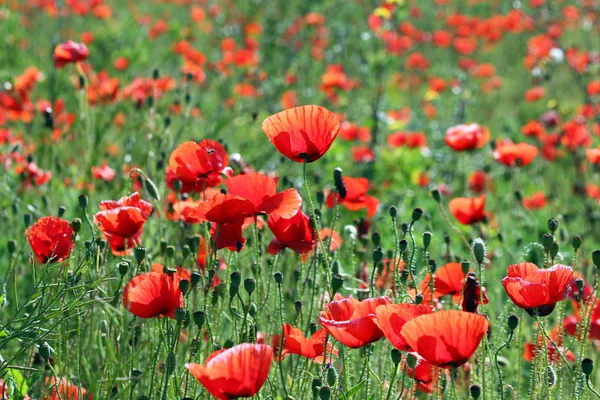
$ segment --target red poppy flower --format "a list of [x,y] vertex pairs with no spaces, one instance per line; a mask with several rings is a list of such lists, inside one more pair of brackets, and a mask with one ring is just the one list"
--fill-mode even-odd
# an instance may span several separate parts
[[483,193],[485,191],[488,184],[488,177],[484,171],[478,170],[469,175],[468,179],[469,189],[473,192],[477,194]]
[[404,358],[403,365],[405,365],[405,370],[408,376],[412,378],[416,383],[416,388],[420,391],[426,393],[433,393],[433,390],[436,385],[438,379],[437,368],[430,364],[417,354],[416,353],[412,353],[417,359],[417,363],[414,370],[407,366]]
[[480,285],[474,272],[470,272],[467,276],[465,282],[463,291],[462,308],[463,311],[468,312],[477,313],[480,302],[482,299],[484,304],[488,304],[489,301],[484,287],[483,290]]
[[306,338],[300,329],[294,327],[286,323],[283,327],[284,342],[283,343],[284,347],[281,353],[281,360],[283,360],[287,354],[294,354],[311,359],[318,363],[323,361],[324,352],[327,333],[323,328],[315,332],[310,338]]
[[85,60],[89,56],[89,52],[85,44],[81,43],[77,43],[71,40],[60,44],[55,47],[53,56],[54,60],[54,64],[56,68],[63,68],[66,64],[71,63],[76,63]]
[[540,209],[545,207],[547,203],[547,200],[543,191],[540,191],[522,199],[522,203],[524,207],[529,210]]
[[587,149],[586,152],[586,156],[590,163],[593,164],[598,164],[600,167],[600,146],[599,148],[595,148]]
[[509,142],[498,142],[493,153],[494,158],[501,163],[508,166],[519,166],[525,166],[531,163],[539,153],[538,149],[535,146],[525,143],[514,144]]
[[463,124],[452,127],[446,131],[445,142],[449,147],[456,151],[472,150],[481,148],[490,140],[490,133],[488,128],[474,123],[472,123],[467,125]]
[[295,215],[288,219],[283,218],[275,215],[271,215],[268,220],[268,227],[275,236],[270,243],[267,250],[270,254],[275,255],[285,248],[289,248],[299,254],[306,254],[315,247],[316,243],[312,227],[311,226],[309,217],[300,210]]
[[540,86],[536,86],[536,87],[530,89],[525,92],[524,97],[525,101],[530,102],[534,102],[540,99],[545,96],[545,91],[544,87]]
[[176,273],[172,276],[166,273],[148,272],[133,277],[125,287],[122,299],[124,307],[133,314],[140,318],[150,318],[158,316],[167,316],[174,319],[176,309],[183,306],[183,297],[179,287],[180,278]]
[[277,180],[263,174],[255,172],[251,172],[246,174],[234,176],[225,181],[229,194],[249,200],[254,207],[253,215],[269,214],[279,216],[283,218],[290,218],[299,210],[302,204],[302,199],[296,189],[291,188],[277,194]]
[[25,232],[28,241],[39,262],[43,263],[55,261],[61,262],[68,258],[73,247],[72,233],[72,229],[68,221],[55,217],[47,216],[39,219],[35,224],[28,228]]
[[361,302],[353,298],[346,298],[334,301],[327,305],[327,310],[321,313],[319,319],[320,324],[336,339],[343,344],[351,348],[359,348],[365,345],[380,340],[384,335],[375,322],[375,314],[377,306],[391,304],[391,300],[387,297],[365,299]]
[[521,128],[521,132],[525,135],[527,136],[536,137],[541,139],[545,134],[545,129],[543,124],[537,121],[533,120],[531,121],[530,121]]
[[198,143],[191,141],[185,142],[180,145],[171,154],[166,172],[166,178],[168,186],[173,189],[174,182],[178,180],[182,183],[181,190],[182,193],[196,192],[202,192],[208,187],[219,186],[222,181],[222,174],[230,174],[232,170],[228,167],[229,159],[225,149],[222,144],[217,141],[207,139]]
[[297,162],[313,162],[321,158],[330,147],[338,134],[340,127],[339,119],[335,114],[323,107],[314,105],[309,105],[289,109],[270,116],[262,123],[262,129],[279,152],[290,159]]
[[[79,395],[79,386],[70,382],[64,378],[59,378],[57,383],[56,378],[52,377],[50,378],[46,378],[46,385],[49,387],[53,387],[49,395],[44,396],[41,400],[73,400],[92,399],[93,395],[87,395],[87,390],[82,387],[81,390],[81,398]],[[26,397],[27,400],[30,397]]]
[[[461,263],[453,262],[444,265],[436,270],[434,276],[434,297],[439,299],[441,297],[450,295],[455,303],[458,303],[462,297],[463,287],[465,280],[465,275],[463,272]],[[428,274],[421,283],[420,288],[424,296],[430,295],[430,291],[429,287],[430,283],[430,275]],[[470,268],[467,273],[472,271]]]
[[448,206],[450,211],[453,215],[461,224],[468,225],[484,220],[485,215],[485,204],[486,196],[484,195],[474,198],[456,198],[450,201]]
[[402,351],[411,351],[411,348],[400,334],[400,332],[405,323],[421,315],[431,313],[435,310],[429,305],[403,304],[389,304],[378,306],[375,311],[376,317],[375,322],[393,346]]
[[117,201],[102,201],[99,206],[100,211],[94,215],[94,221],[100,225],[100,229],[109,242],[109,244],[114,254],[131,248],[137,243],[139,243],[144,224],[152,211],[151,204],[141,199],[137,192],[129,196],[125,196]]
[[403,327],[400,333],[410,347],[429,363],[442,368],[460,366],[466,363],[476,350],[490,325],[487,319],[481,315],[455,310],[446,310],[428,314],[422,315],[407,322]]
[[531,315],[546,316],[552,312],[556,303],[567,298],[571,280],[572,280],[573,272],[572,268],[559,264],[547,269],[540,269],[534,264],[529,262],[525,262],[514,265],[508,266],[508,276],[503,279],[502,283],[510,299],[519,307],[526,310]]
[[[541,349],[544,345],[544,341],[547,351],[548,359],[551,364],[556,364],[560,363],[561,359],[554,344],[549,340],[544,338],[542,334],[539,334],[537,339],[538,341],[539,354],[541,353]],[[563,335],[559,339],[558,330],[558,325],[552,331],[550,336],[557,346],[560,353],[564,355],[566,360],[570,362],[575,362],[576,358],[573,352],[564,348],[562,343]],[[535,343],[527,342],[524,347],[523,357],[527,362],[532,362],[536,356],[535,347],[536,349]]]
[[99,180],[103,180],[109,182],[114,179],[116,175],[116,171],[109,166],[104,161],[100,167],[94,166],[93,165],[91,169],[93,178]]
[[244,343],[225,350],[219,350],[211,354],[206,361],[206,365],[194,364],[185,364],[188,370],[215,398],[222,400],[228,400],[243,397],[251,397],[258,393],[267,379],[272,362],[273,350],[269,345]]
[[[346,186],[346,194],[344,198],[340,198],[339,192],[336,195],[338,204],[344,205],[348,210],[355,211],[362,209],[367,209],[367,216],[370,218],[374,216],[377,210],[379,204],[379,200],[372,196],[367,196],[367,192],[370,184],[368,178],[358,178],[346,177],[342,177],[345,188]],[[334,208],[334,194],[330,193],[326,200],[326,207],[330,208]]]

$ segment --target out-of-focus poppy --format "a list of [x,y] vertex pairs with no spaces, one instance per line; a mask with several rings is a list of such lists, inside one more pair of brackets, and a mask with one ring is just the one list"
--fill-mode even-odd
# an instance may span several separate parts
[[324,328],[317,331],[310,337],[305,337],[300,329],[294,327],[286,323],[283,326],[283,336],[284,334],[283,348],[281,352],[281,361],[289,354],[294,354],[311,359],[318,363],[323,363],[325,344],[327,333]]
[[543,124],[537,121],[533,120],[531,121],[530,121],[521,128],[521,131],[524,135],[534,137],[541,138],[543,137],[545,133],[545,129]]
[[449,210],[460,223],[465,225],[469,225],[483,220],[485,216],[485,204],[486,196],[482,195],[474,198],[458,198],[452,199],[449,203]]
[[103,162],[101,166],[92,166],[91,171],[92,169],[92,175],[94,179],[103,180],[109,182],[113,180],[116,175],[116,171],[109,166],[107,162]]
[[87,399],[91,400],[93,396],[87,392],[85,388],[81,387],[81,398],[79,395],[80,393],[78,385],[70,382],[65,378],[58,378],[58,382],[54,377],[46,378],[46,384],[48,388],[52,387],[49,395],[43,396],[40,400],[80,400]]
[[376,314],[376,308],[381,305],[391,304],[391,300],[387,297],[367,298],[361,302],[353,298],[347,298],[333,301],[327,305],[327,311],[323,311],[319,317],[319,322],[325,329],[330,334],[341,343],[351,348],[359,348],[367,344],[380,340],[384,335],[375,322]]
[[450,128],[446,131],[445,142],[449,147],[456,151],[461,151],[477,149],[482,147],[490,140],[490,133],[488,128],[475,123],[465,125],[465,124],[458,125]]
[[89,56],[89,52],[85,44],[81,43],[77,43],[71,40],[57,45],[54,50],[53,56],[54,60],[54,64],[56,68],[63,68],[66,64],[71,63],[76,63],[85,60]]
[[477,194],[483,193],[487,189],[488,181],[488,177],[484,171],[478,170],[470,174],[468,178],[469,189],[473,192]]
[[544,208],[547,204],[547,200],[544,191],[538,191],[531,195],[523,198],[522,201],[523,207],[529,210],[532,210]]
[[[543,354],[541,349],[545,346],[547,350],[548,360],[551,364],[555,365],[561,362],[561,358],[557,351],[557,349],[551,341],[547,339],[540,333],[537,338],[538,342],[537,345],[540,350],[538,350],[538,354]],[[566,360],[573,363],[576,359],[575,354],[571,351],[564,348],[561,335],[559,339],[558,331],[558,327],[555,327],[552,331],[550,337],[558,347],[558,351],[563,354]],[[536,344],[529,342],[524,345],[523,357],[526,361],[531,362],[536,358]]]
[[[19,388],[18,383],[17,383],[13,381],[12,383],[6,382],[2,379],[0,379],[0,396],[7,399],[9,398],[9,391],[13,386]],[[23,400],[31,400],[30,396],[26,394]]]
[[461,366],[467,362],[476,350],[487,331],[490,325],[487,319],[482,315],[455,310],[446,310],[419,316],[407,322],[403,327],[400,333],[410,347],[428,362],[433,365],[444,368]]
[[229,194],[241,197],[250,201],[254,207],[253,215],[260,215],[267,214],[279,216],[283,218],[290,218],[299,210],[302,204],[302,199],[296,189],[292,188],[286,190],[282,192],[277,193],[277,180],[263,174],[256,172],[252,172],[235,176],[224,181]]
[[94,221],[100,225],[100,230],[109,242],[113,253],[118,254],[131,248],[137,243],[139,243],[144,224],[152,211],[152,205],[141,199],[137,192],[129,196],[125,196],[117,201],[102,201],[99,206],[100,211],[94,215]]
[[62,219],[57,217],[48,216],[41,218],[34,224],[25,231],[27,239],[35,255],[39,262],[43,263],[55,261],[63,261],[68,258],[73,247],[72,233],[72,229],[68,221]]
[[323,156],[331,146],[339,131],[340,127],[339,119],[335,114],[323,107],[314,105],[308,105],[285,110],[269,117],[262,123],[262,129],[279,152],[290,159],[297,162],[314,162]]
[[493,152],[494,158],[501,163],[508,166],[525,166],[531,163],[539,153],[538,149],[534,146],[527,143],[521,143],[515,144],[508,142],[499,142]]
[[311,226],[309,217],[300,210],[295,215],[288,219],[275,215],[271,215],[268,220],[268,227],[275,236],[270,243],[267,249],[268,253],[274,255],[278,253],[285,248],[289,248],[299,254],[306,254],[316,246],[316,240]]
[[376,319],[375,323],[394,347],[402,351],[411,351],[411,348],[400,334],[401,330],[405,323],[421,315],[434,312],[433,307],[426,305],[405,304],[391,304],[378,306],[375,310]]
[[167,316],[171,318],[175,318],[175,310],[183,305],[183,296],[180,290],[179,285],[180,277],[176,274],[171,275],[164,273],[148,272],[133,277],[124,288],[122,300],[125,308],[139,318],[150,318],[160,316]]
[[230,174],[231,170],[227,167],[229,160],[228,156],[222,144],[217,141],[207,139],[197,143],[191,141],[185,142],[178,146],[173,152],[170,157],[166,175],[167,184],[170,188],[174,188],[174,184],[177,179],[181,182],[181,192],[201,192],[206,188],[220,185],[222,181],[222,174]]
[[535,264],[528,262],[521,263],[509,266],[507,271],[508,275],[501,281],[508,295],[515,305],[525,310],[532,316],[536,315],[541,316],[549,315],[555,307],[556,303],[567,298],[569,285],[572,279],[573,271],[571,267],[557,264],[550,268],[546,269],[540,269]]
[[345,188],[346,186],[346,194],[344,198],[341,198],[339,193],[335,194],[336,198],[334,201],[334,194],[330,193],[325,202],[327,208],[333,208],[335,200],[339,204],[343,205],[348,209],[352,211],[363,209],[367,209],[367,216],[370,218],[374,216],[377,210],[379,204],[379,200],[372,196],[368,196],[367,193],[370,184],[368,178],[354,178],[345,176],[342,178]]
[[212,353],[207,359],[205,365],[197,364],[185,364],[188,370],[215,398],[222,400],[228,400],[243,397],[251,397],[258,393],[267,379],[272,362],[273,350],[269,345],[244,343],[226,350],[222,349]]
[[526,102],[534,102],[540,99],[545,96],[545,91],[544,87],[540,86],[537,86],[526,91],[524,97]]

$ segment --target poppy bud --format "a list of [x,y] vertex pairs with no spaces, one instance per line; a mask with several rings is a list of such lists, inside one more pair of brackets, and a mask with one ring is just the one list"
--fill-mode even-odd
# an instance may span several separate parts
[[160,253],[163,257],[165,253],[167,248],[168,244],[165,240],[161,240],[159,245],[160,247]]
[[508,318],[508,326],[511,331],[514,331],[517,327],[519,323],[519,317],[514,314],[511,314]]
[[178,323],[184,322],[183,321],[185,317],[185,311],[181,308],[177,308],[175,311],[175,318]]
[[241,274],[238,272],[234,272],[230,274],[230,277],[231,281],[230,285],[235,287],[238,288],[240,287],[241,281]]
[[127,274],[129,267],[129,263],[124,261],[122,263],[121,261],[118,265],[119,272],[121,276],[125,276]]
[[282,273],[278,271],[279,272],[275,272],[273,276],[277,284],[280,285],[283,283],[283,275]]
[[430,244],[431,243],[432,233],[428,231],[427,231],[423,233],[423,245],[426,251]]
[[[208,272],[207,278],[208,282],[212,282],[216,273],[217,272],[213,269],[209,269]],[[238,286],[239,288],[239,285]]]
[[58,207],[58,211],[57,213],[58,217],[62,217],[66,211],[66,207],[63,205],[62,205]]
[[548,366],[546,372],[547,379],[547,383],[548,387],[553,387],[556,382],[556,373],[552,367],[550,366]]
[[401,361],[402,358],[402,354],[399,350],[394,348],[394,349],[391,350],[391,358],[395,366],[397,367]]
[[371,236],[371,238],[372,242],[375,247],[380,247],[381,241],[381,236],[379,232],[375,231],[374,231]]
[[341,200],[345,198],[347,193],[345,185],[343,181],[342,174],[342,169],[338,167],[334,169],[334,181],[336,189]]
[[167,257],[172,258],[174,257],[175,253],[175,247],[172,245],[170,245],[166,247],[166,253]]
[[136,247],[134,250],[134,255],[137,262],[139,264],[143,261],[146,255],[146,249],[143,247]]
[[162,200],[161,199],[160,193],[157,186],[156,185],[152,180],[146,177],[144,180],[144,186],[149,195],[154,199],[158,201]]
[[415,222],[419,220],[423,215],[423,210],[420,208],[415,208],[412,213],[412,222]]
[[461,263],[461,264],[463,275],[467,275],[469,271],[470,267],[470,262],[466,260],[463,260]]
[[558,220],[554,218],[550,218],[548,221],[548,228],[553,234],[558,228],[559,224]]
[[176,368],[177,364],[177,360],[176,355],[174,352],[170,352],[167,357],[166,364],[166,371],[167,375],[172,375]]
[[475,384],[470,387],[470,393],[472,398],[476,400],[477,399],[480,397],[481,393],[481,387],[478,385]]
[[196,272],[193,272],[191,275],[191,283],[192,287],[196,287],[201,278],[201,277],[200,273]]
[[410,368],[414,370],[415,367],[417,363],[417,359],[414,355],[409,353],[407,356],[407,366]]
[[441,199],[441,195],[439,191],[440,190],[435,189],[431,191],[431,194],[435,201],[439,203],[440,203]]
[[130,374],[130,378],[134,381],[138,381],[142,374],[142,371],[135,369],[133,370],[132,370]]
[[181,293],[185,296],[188,293],[190,282],[187,280],[184,279],[180,281],[180,289]]
[[517,190],[515,192],[514,190],[514,195],[517,201],[521,202],[523,198],[521,191]]
[[78,200],[80,207],[85,210],[87,209],[89,204],[89,200],[87,196],[83,194],[81,194],[80,196],[79,194]]
[[548,233],[547,233],[543,235],[542,240],[542,244],[546,252],[549,252],[551,249],[554,242],[554,237],[552,234]]
[[332,265],[331,270],[332,270],[332,274],[339,274],[341,269],[341,266],[339,260],[335,260]]
[[558,242],[554,242],[550,250],[550,254],[552,258],[555,258],[557,255],[559,251],[559,247]]
[[86,83],[84,76],[80,75],[79,74],[78,80],[79,78],[79,86],[80,90],[81,90],[85,89]]
[[206,316],[205,312],[201,311],[198,311],[193,313],[193,318],[196,325],[200,330],[205,322]]
[[256,280],[253,278],[248,278],[244,280],[244,288],[250,297],[254,291],[256,287]]
[[176,192],[181,192],[182,186],[182,181],[178,179],[177,179],[173,181],[173,187]]
[[311,387],[313,394],[314,397],[316,397],[322,384],[322,382],[318,379],[313,379],[312,384],[311,382]]
[[582,243],[582,239],[581,236],[577,235],[572,238],[572,245],[575,251],[576,251],[580,248]]
[[253,318],[255,318],[257,314],[257,307],[255,303],[251,303],[249,306],[248,311],[249,315]]
[[43,359],[47,362],[49,360],[52,353],[52,348],[49,346],[47,342],[43,342],[38,346],[38,350]]
[[473,252],[476,260],[479,265],[483,264],[486,254],[486,249],[484,241],[479,238],[474,240],[472,247]]
[[373,263],[376,264],[380,263],[384,256],[384,254],[381,248],[376,248],[378,249],[373,250]]
[[158,69],[154,69],[153,72],[152,77],[155,81],[156,80],[158,79],[160,75],[159,76],[159,71]]
[[301,313],[303,305],[302,301],[298,300],[294,303],[296,313],[299,314]]
[[595,250],[592,254],[592,258],[593,264],[597,267],[595,268],[600,268],[600,250]]
[[326,378],[327,384],[330,386],[335,386],[338,376],[337,371],[334,367],[330,366],[327,369]]
[[422,294],[417,294],[415,297],[415,304],[419,305],[420,304],[422,303],[424,298]]
[[317,332],[318,328],[318,327],[315,323],[311,323],[309,326],[309,330],[311,335],[315,334]]
[[343,286],[344,280],[343,276],[342,276],[338,274],[334,274],[332,278],[332,290],[333,294],[337,293]]
[[436,270],[437,265],[435,260],[433,259],[429,259],[428,264],[430,272],[433,274]]
[[408,269],[406,269],[401,272],[401,274],[400,279],[402,284],[405,284],[407,281],[409,276],[409,272]]
[[331,389],[327,386],[322,386],[319,390],[319,399],[322,400],[329,400],[331,396]]
[[407,249],[408,245],[408,241],[405,239],[403,239],[399,241],[399,247],[401,252],[403,252]]
[[316,194],[316,200],[321,208],[325,200],[325,195],[323,191],[318,191]]
[[8,240],[7,244],[7,248],[9,255],[11,255],[15,253],[17,245],[17,243],[15,240],[11,239],[12,240]]
[[24,214],[24,217],[23,215],[25,226],[26,228],[30,226],[32,217],[31,218],[31,214]]
[[191,253],[190,249],[188,245],[183,245],[182,250],[182,254],[184,259],[188,259],[187,258],[190,254]]
[[585,283],[583,279],[579,278],[575,280],[576,286],[579,292],[581,292],[584,288]]
[[80,231],[82,224],[82,223],[81,219],[77,218],[74,218],[71,222],[71,227],[75,233],[78,233]]
[[389,213],[392,218],[395,219],[397,216],[398,210],[396,206],[391,206],[389,209]]
[[588,379],[590,377],[593,371],[593,360],[589,358],[586,358],[582,360],[581,365],[581,369],[584,374]]

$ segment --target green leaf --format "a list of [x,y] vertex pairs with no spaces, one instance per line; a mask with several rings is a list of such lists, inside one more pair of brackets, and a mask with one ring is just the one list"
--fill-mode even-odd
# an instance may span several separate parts
[[26,396],[28,391],[28,387],[26,381],[23,376],[18,370],[14,369],[8,369],[9,373],[12,377],[13,379],[15,384],[15,388],[20,395],[20,397],[24,397]]
[[365,381],[361,381],[356,385],[348,390],[346,393],[342,394],[342,399],[346,399],[347,400],[351,397],[355,395],[361,390],[363,385],[364,385]]

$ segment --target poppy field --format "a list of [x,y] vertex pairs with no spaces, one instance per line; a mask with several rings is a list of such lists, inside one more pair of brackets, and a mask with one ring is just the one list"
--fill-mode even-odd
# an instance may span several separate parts
[[0,400],[28,400],[359,399],[600,400],[600,2],[596,0],[147,0],[0,0]]

